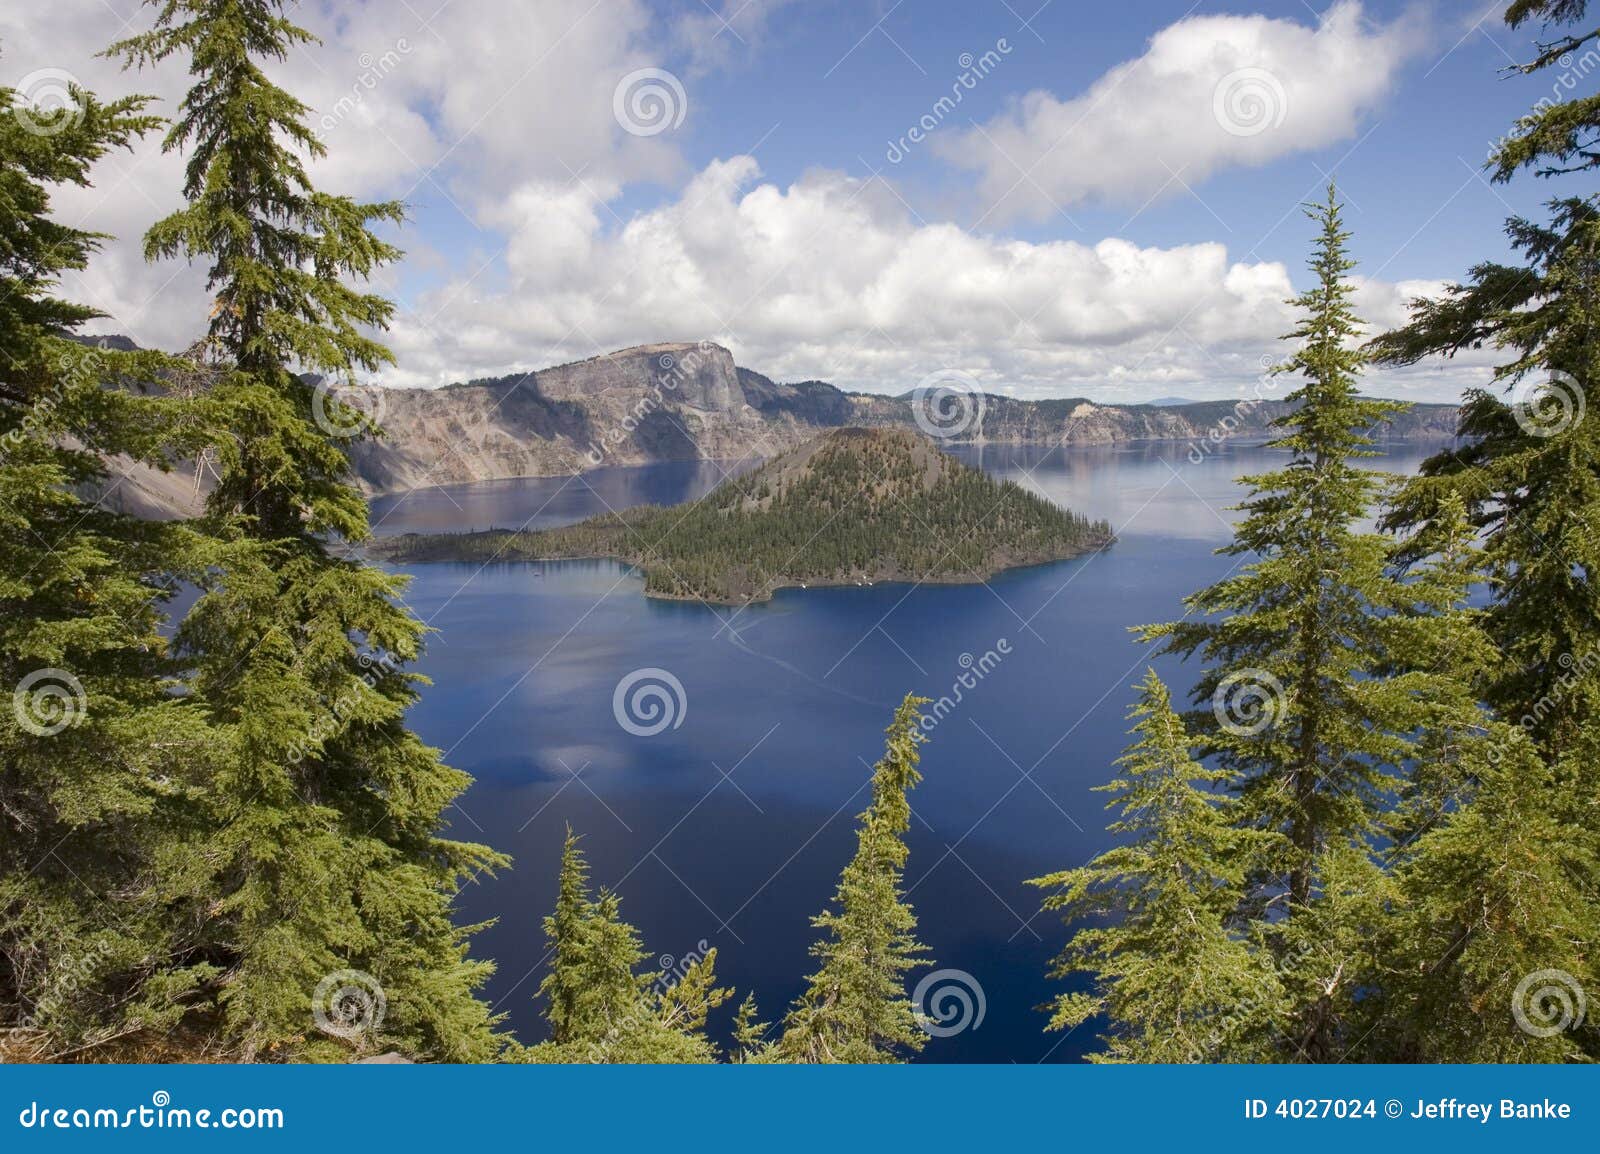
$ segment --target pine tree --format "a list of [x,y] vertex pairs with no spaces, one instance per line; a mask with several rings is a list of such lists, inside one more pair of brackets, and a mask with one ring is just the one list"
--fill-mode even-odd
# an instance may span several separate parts
[[[1505,182],[1521,169],[1532,168],[1541,176],[1590,171],[1600,164],[1600,95],[1591,93],[1553,102],[1544,100],[1516,123],[1511,133],[1496,147],[1490,158],[1494,181]],[[1567,89],[1574,87],[1573,57],[1600,37],[1600,28],[1579,28],[1538,44],[1535,58],[1513,69],[1528,77],[1557,66],[1563,72],[1560,82]],[[1588,0],[1513,0],[1503,13],[1506,24],[1514,30],[1535,22],[1546,28],[1553,26],[1570,28],[1586,19]]]
[[1506,388],[1533,387],[1527,396],[1505,401],[1487,389],[1468,391],[1459,431],[1469,442],[1432,456],[1399,496],[1385,525],[1411,535],[1406,557],[1422,557],[1433,549],[1434,523],[1446,498],[1459,497],[1484,535],[1484,560],[1492,596],[1488,630],[1505,660],[1485,689],[1486,700],[1508,719],[1533,716],[1535,742],[1549,754],[1572,741],[1600,704],[1600,678],[1586,675],[1576,687],[1569,685],[1575,662],[1590,674],[1600,661],[1600,593],[1588,577],[1600,563],[1600,425],[1589,413],[1600,400],[1595,381],[1600,364],[1592,334],[1600,315],[1600,200],[1557,201],[1551,226],[1514,219],[1509,228],[1513,246],[1528,258],[1523,265],[1479,265],[1467,285],[1456,286],[1440,300],[1415,302],[1412,323],[1374,343],[1379,356],[1392,363],[1411,363],[1424,357],[1489,344],[1508,350],[1509,358],[1495,373]]
[[57,296],[60,274],[83,266],[105,237],[61,224],[51,214],[51,194],[59,186],[89,187],[92,164],[109,150],[126,147],[158,123],[139,96],[106,103],[73,86],[70,107],[51,114],[23,106],[19,93],[0,87],[0,92],[0,341],[0,679],[8,700],[0,718],[0,1026],[9,1037],[0,1059],[98,1057],[151,1050],[174,1024],[184,1000],[210,973],[204,963],[179,963],[192,896],[167,883],[173,864],[187,854],[188,809],[204,775],[209,747],[204,710],[172,693],[179,669],[161,632],[162,611],[193,543],[183,527],[140,522],[106,510],[98,496],[108,484],[103,459],[115,453],[157,467],[185,448],[183,403],[147,391],[171,362],[158,354],[123,351],[70,335],[100,312]]
[[344,380],[392,359],[367,330],[384,327],[393,305],[355,286],[399,253],[371,230],[402,215],[395,203],[364,204],[316,190],[303,161],[324,154],[300,101],[271,81],[263,67],[313,39],[285,16],[282,0],[162,0],[152,27],[109,50],[138,67],[186,58],[193,81],[164,142],[167,150],[187,150],[183,208],[153,226],[146,237],[147,257],[187,259],[207,266],[215,301],[207,335],[215,380],[207,396],[218,481],[199,526],[209,537],[201,596],[177,632],[178,649],[193,672],[189,691],[219,726],[219,767],[205,791],[209,834],[188,865],[191,883],[211,890],[212,901],[190,951],[222,971],[209,988],[220,1010],[215,1026],[220,1045],[242,1057],[338,1057],[348,1040],[313,1031],[314,998],[329,976],[353,970],[383,990],[385,1013],[364,1041],[438,1059],[477,1060],[494,1055],[493,1019],[474,994],[491,967],[466,958],[467,931],[451,924],[451,897],[462,883],[503,860],[486,849],[441,836],[441,815],[468,783],[403,724],[420,679],[403,668],[418,655],[424,629],[399,602],[403,581],[331,551],[332,539],[359,542],[368,533],[364,499],[350,481],[345,433],[361,422],[312,376]]
[[564,845],[555,911],[543,921],[551,964],[536,994],[544,1003],[551,1039],[517,1055],[522,1061],[568,1063],[699,1063],[715,1061],[715,1049],[705,1035],[708,1015],[731,997],[732,991],[715,985],[716,949],[698,950],[666,972],[652,974],[639,971],[647,956],[636,930],[620,918],[620,898],[606,890],[591,898],[588,868],[576,837],[569,828]]
[[740,1004],[737,1009],[732,1034],[734,1044],[729,1059],[736,1064],[765,1062],[770,1058],[774,1044],[767,1039],[768,1024],[761,1022],[755,996],[751,992]]
[[1113,1062],[1210,1062],[1239,1059],[1255,1045],[1257,1053],[1271,1053],[1253,1041],[1273,1025],[1284,999],[1270,953],[1240,932],[1236,919],[1253,861],[1269,849],[1277,834],[1239,828],[1232,816],[1240,802],[1218,789],[1232,777],[1228,770],[1207,768],[1193,760],[1182,720],[1174,713],[1167,688],[1152,669],[1141,684],[1139,701],[1130,714],[1137,739],[1118,763],[1120,776],[1097,789],[1112,792],[1119,818],[1108,827],[1124,841],[1084,865],[1030,881],[1052,891],[1043,905],[1078,927],[1051,972],[1057,978],[1090,977],[1087,991],[1063,993],[1053,1001],[1050,1029],[1072,1029],[1097,1016],[1106,1018],[1105,1049],[1090,1060]]
[[811,950],[821,963],[788,1016],[776,1051],[781,1060],[801,1062],[884,1063],[920,1052],[927,1038],[905,989],[906,972],[929,963],[923,956],[927,949],[915,939],[916,919],[900,888],[909,851],[904,839],[910,827],[909,791],[920,781],[918,709],[926,700],[909,694],[897,709],[887,733],[886,752],[873,768],[871,802],[859,818],[857,851],[843,872],[831,905],[812,922],[825,935]]
[[[1565,1060],[1581,1056],[1580,1035],[1566,1030],[1524,1030],[1517,1019],[1541,1026],[1541,990],[1569,983],[1591,989],[1598,975],[1585,944],[1600,938],[1595,905],[1582,886],[1594,863],[1586,832],[1568,825],[1552,802],[1554,775],[1524,728],[1488,718],[1472,692],[1495,670],[1499,654],[1483,629],[1489,613],[1468,603],[1469,587],[1481,563],[1474,532],[1459,494],[1446,494],[1432,526],[1437,552],[1418,572],[1412,585],[1445,608],[1413,618],[1408,650],[1423,668],[1454,667],[1456,693],[1440,692],[1430,702],[1408,791],[1388,819],[1386,862],[1393,872],[1387,917],[1376,919],[1376,966],[1364,982],[1366,1025],[1354,1056],[1363,1060],[1491,1062]],[[1578,761],[1590,756],[1581,746],[1562,754]],[[1541,972],[1550,976],[1519,990],[1524,980]]]
[[[1600,197],[1588,194],[1552,200],[1546,223],[1515,217],[1506,226],[1516,261],[1480,263],[1439,299],[1413,301],[1411,323],[1374,341],[1376,357],[1396,365],[1488,346],[1503,352],[1493,388],[1468,390],[1458,428],[1466,443],[1433,456],[1401,492],[1384,525],[1408,536],[1403,558],[1415,562],[1433,551],[1457,501],[1483,537],[1483,569],[1491,597],[1483,626],[1501,657],[1482,677],[1481,694],[1501,722],[1515,727],[1531,741],[1532,754],[1509,754],[1485,776],[1470,808],[1449,822],[1457,840],[1434,839],[1436,854],[1409,867],[1412,876],[1451,876],[1461,883],[1421,908],[1436,912],[1450,901],[1470,903],[1470,881],[1515,876],[1506,838],[1482,845],[1476,869],[1466,857],[1473,843],[1462,831],[1514,823],[1516,810],[1502,791],[1522,791],[1530,828],[1550,828],[1552,855],[1583,896],[1561,917],[1592,926],[1600,910],[1600,768],[1585,752],[1600,748],[1600,597],[1594,579],[1600,563],[1600,427],[1592,414],[1599,400],[1595,330],[1600,318]],[[1594,169],[1600,97],[1590,94],[1539,107],[1522,119],[1491,159],[1496,181],[1506,181],[1527,167],[1546,177]],[[1508,918],[1495,926],[1463,915],[1479,958],[1498,952],[1540,967],[1532,927]],[[1511,27],[1538,20],[1570,28],[1586,17],[1584,0],[1516,0],[1505,13]],[[1580,29],[1543,44],[1525,73],[1540,72],[1594,41],[1595,31]],[[1495,1052],[1499,1016],[1461,1035],[1462,1053]],[[1490,977],[1487,969],[1470,979],[1447,967],[1439,979],[1465,989]],[[1600,1037],[1591,1030],[1578,1037],[1590,1058],[1600,1057]],[[1546,944],[1552,956],[1566,956],[1559,943]]]
[[1401,406],[1360,398],[1355,384],[1366,357],[1356,343],[1362,328],[1352,309],[1347,240],[1335,191],[1330,187],[1327,202],[1307,209],[1320,230],[1310,264],[1317,283],[1294,301],[1304,319],[1290,335],[1298,349],[1279,371],[1298,374],[1303,382],[1287,399],[1297,407],[1276,422],[1284,434],[1271,443],[1292,456],[1284,470],[1242,479],[1251,489],[1232,543],[1220,552],[1243,559],[1237,572],[1186,600],[1188,618],[1141,631],[1167,651],[1206,660],[1194,697],[1208,707],[1193,715],[1201,752],[1234,775],[1242,824],[1283,834],[1282,858],[1258,871],[1243,911],[1271,945],[1295,1008],[1284,1028],[1285,1058],[1315,1061],[1337,1058],[1371,929],[1362,923],[1382,875],[1360,863],[1401,785],[1428,699],[1451,674],[1413,669],[1399,646],[1412,618],[1433,610],[1391,570],[1392,542],[1361,527],[1386,485],[1382,477],[1357,463],[1373,454],[1370,431]]

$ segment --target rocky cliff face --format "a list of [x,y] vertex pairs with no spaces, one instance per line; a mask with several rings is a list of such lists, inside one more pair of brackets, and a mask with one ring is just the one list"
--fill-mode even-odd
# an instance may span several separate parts
[[[781,454],[824,429],[848,426],[917,428],[912,398],[846,393],[820,380],[783,384],[735,364],[729,351],[715,344],[651,344],[536,372],[432,390],[389,390],[385,395],[385,439],[356,447],[356,472],[372,492],[513,476],[554,475],[609,465],[633,465],[682,458],[736,459]],[[980,412],[957,430],[951,441],[1098,443],[1158,439],[1205,442],[1261,434],[1288,407],[1277,401],[1237,404],[1225,401],[1173,405],[1101,405],[1082,398],[1026,401],[991,395],[983,399]],[[1455,406],[1421,404],[1378,433],[1382,436],[1450,436],[1455,432]]]
[[[774,457],[831,428],[850,426],[918,428],[913,398],[847,393],[822,381],[779,383],[735,364],[727,348],[704,342],[645,345],[538,371],[435,389],[387,389],[377,392],[384,437],[357,443],[351,451],[358,480],[371,493],[506,477],[558,475],[605,466],[631,466],[672,459]],[[1023,401],[990,394],[955,431],[950,442],[1097,443],[1158,439],[1187,441],[1201,447],[1229,437],[1259,435],[1288,408],[1281,402],[1206,402],[1178,405],[1101,405],[1082,398]],[[131,512],[185,514],[204,490],[186,469],[167,475],[125,469],[113,506],[127,496]],[[1417,405],[1379,435],[1448,437],[1455,431],[1456,408],[1448,405]]]

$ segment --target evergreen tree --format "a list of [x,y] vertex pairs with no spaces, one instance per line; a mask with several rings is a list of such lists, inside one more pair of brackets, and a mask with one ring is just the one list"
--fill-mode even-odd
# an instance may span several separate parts
[[150,228],[145,253],[205,264],[215,299],[207,337],[216,377],[208,395],[218,481],[200,526],[209,539],[201,596],[177,632],[178,649],[192,671],[191,694],[218,725],[219,767],[205,790],[207,835],[186,866],[190,882],[213,896],[189,952],[220,970],[209,989],[221,1011],[215,1024],[220,1045],[241,1056],[338,1057],[346,1044],[313,1030],[315,993],[329,975],[353,970],[384,990],[386,1013],[372,1042],[443,1060],[477,1060],[495,1054],[492,1018],[474,994],[490,967],[466,958],[467,931],[451,924],[451,896],[462,883],[502,860],[489,850],[441,836],[441,815],[469,782],[404,726],[420,678],[403,669],[418,653],[424,629],[399,602],[403,581],[332,552],[330,540],[360,541],[368,533],[364,498],[350,482],[345,433],[361,421],[311,376],[342,380],[391,360],[368,330],[385,326],[393,305],[354,286],[399,254],[371,226],[401,218],[397,203],[363,204],[313,188],[303,160],[324,154],[300,101],[272,82],[262,67],[313,39],[285,16],[282,0],[161,0],[152,29],[114,45],[110,52],[139,67],[186,58],[193,82],[164,141],[167,150],[187,150],[183,208]]
[[1282,834],[1282,855],[1258,869],[1242,912],[1271,946],[1294,1007],[1282,1031],[1286,1058],[1315,1061],[1336,1059],[1358,988],[1356,977],[1369,950],[1368,918],[1381,876],[1364,857],[1397,793],[1430,699],[1452,673],[1414,669],[1403,645],[1416,617],[1434,610],[1391,570],[1392,543],[1361,525],[1386,486],[1382,476],[1358,465],[1372,455],[1370,431],[1400,406],[1361,398],[1355,384],[1366,357],[1357,344],[1361,326],[1351,307],[1350,261],[1336,193],[1330,186],[1327,202],[1307,209],[1320,230],[1310,264],[1317,283],[1294,301],[1304,319],[1288,338],[1298,342],[1295,354],[1278,370],[1302,377],[1273,445],[1292,455],[1285,469],[1243,480],[1250,488],[1242,520],[1222,554],[1249,559],[1233,574],[1186,600],[1188,618],[1141,631],[1170,652],[1206,660],[1194,697],[1210,707],[1194,714],[1201,751],[1235,776],[1241,824]]
[[1053,1003],[1050,1029],[1072,1029],[1099,1015],[1107,1018],[1106,1049],[1090,1060],[1116,1062],[1209,1062],[1240,1059],[1278,1013],[1284,999],[1270,954],[1239,932],[1236,913],[1243,902],[1251,865],[1279,835],[1239,827],[1232,817],[1240,802],[1218,789],[1232,777],[1228,770],[1207,768],[1193,760],[1182,720],[1174,713],[1167,688],[1151,669],[1141,685],[1139,702],[1130,713],[1138,739],[1118,762],[1120,776],[1100,789],[1116,795],[1110,805],[1121,814],[1108,828],[1126,840],[1082,866],[1034,879],[1030,884],[1052,889],[1044,908],[1061,912],[1068,924],[1095,923],[1078,929],[1052,969],[1054,978],[1090,977],[1087,991],[1062,993]]
[[928,962],[923,956],[927,949],[915,939],[916,919],[900,888],[909,851],[904,838],[910,827],[908,791],[920,781],[918,708],[928,700],[909,694],[897,709],[887,733],[886,751],[873,768],[871,802],[860,816],[856,854],[843,871],[831,905],[812,922],[824,935],[811,950],[821,963],[786,1019],[777,1052],[781,1060],[802,1062],[883,1063],[919,1052],[927,1040],[905,988],[905,973]]
[[525,1061],[571,1063],[689,1063],[714,1061],[715,1049],[705,1036],[708,1014],[731,998],[731,990],[716,987],[714,947],[680,962],[672,971],[654,974],[639,972],[647,956],[635,928],[620,919],[620,898],[607,890],[591,898],[588,869],[576,837],[569,828],[564,846],[555,911],[543,921],[551,965],[539,988],[551,1034],[550,1041],[525,1050],[520,1057]]
[[[1563,100],[1544,100],[1516,123],[1512,131],[1496,148],[1489,159],[1495,182],[1505,182],[1521,169],[1532,168],[1542,177],[1591,170],[1600,164],[1600,95],[1589,93]],[[1537,44],[1535,58],[1514,68],[1528,77],[1554,67],[1562,70],[1563,76],[1557,83],[1570,90],[1574,85],[1572,62],[1575,55],[1600,39],[1600,27],[1582,27],[1588,8],[1587,0],[1513,0],[1503,14],[1508,27],[1516,29],[1536,22],[1546,27],[1578,28]]]
[[60,274],[83,266],[105,237],[59,223],[51,214],[51,194],[59,186],[89,187],[93,162],[157,125],[138,96],[106,103],[73,86],[70,106],[52,114],[22,105],[19,93],[0,87],[0,356],[0,680],[8,701],[0,717],[0,1028],[7,1038],[0,1061],[150,1053],[208,968],[180,962],[193,897],[167,881],[187,851],[188,807],[203,779],[209,748],[204,710],[171,692],[179,669],[160,630],[161,609],[192,542],[183,527],[136,521],[102,508],[106,457],[115,453],[157,467],[182,450],[183,403],[145,390],[171,362],[158,354],[122,351],[70,335],[100,312],[57,296]]
[[[1406,557],[1424,556],[1434,548],[1435,522],[1447,497],[1458,497],[1484,535],[1484,560],[1493,600],[1486,627],[1505,659],[1483,689],[1487,700],[1508,719],[1533,716],[1535,742],[1549,754],[1573,740],[1600,704],[1600,680],[1591,674],[1600,660],[1600,596],[1592,576],[1600,566],[1600,453],[1600,424],[1586,414],[1600,399],[1594,382],[1599,363],[1592,334],[1600,309],[1600,200],[1558,201],[1551,226],[1514,219],[1509,228],[1513,246],[1528,259],[1521,265],[1483,264],[1439,301],[1415,301],[1412,324],[1375,342],[1377,354],[1395,364],[1490,343],[1510,353],[1495,375],[1507,387],[1531,390],[1509,402],[1484,389],[1468,391],[1459,430],[1468,443],[1434,455],[1400,494],[1385,524],[1411,535]],[[1591,675],[1569,686],[1575,662]]]
[[735,1063],[757,1063],[769,1060],[774,1045],[766,1037],[769,1028],[768,1024],[761,1022],[755,996],[751,992],[738,1006],[733,1027],[733,1047],[730,1054],[730,1060]]
[[[1505,881],[1519,872],[1504,854],[1523,841],[1508,834],[1479,844],[1476,865],[1468,858],[1474,843],[1467,831],[1508,830],[1526,813],[1525,829],[1546,829],[1552,840],[1545,866],[1559,869],[1566,882],[1544,881],[1578,904],[1561,910],[1560,924],[1593,927],[1600,905],[1600,769],[1588,752],[1600,747],[1600,535],[1600,454],[1595,327],[1600,317],[1600,197],[1588,195],[1551,200],[1546,223],[1515,217],[1506,226],[1517,260],[1480,263],[1439,299],[1413,301],[1411,323],[1373,343],[1377,357],[1400,365],[1486,346],[1503,351],[1493,388],[1468,391],[1458,428],[1466,443],[1433,456],[1401,492],[1384,524],[1408,536],[1403,558],[1414,561],[1432,552],[1457,502],[1483,537],[1483,567],[1491,598],[1483,626],[1501,658],[1482,675],[1481,695],[1502,721],[1528,736],[1532,753],[1515,744],[1483,778],[1469,806],[1429,843],[1432,852],[1407,866],[1410,876],[1455,884],[1414,908],[1437,917],[1454,903],[1462,939],[1460,961],[1441,970],[1436,997],[1518,978],[1471,960],[1519,958],[1534,971],[1562,967],[1571,957],[1559,942],[1541,942],[1534,926],[1513,916],[1521,907],[1505,890],[1495,918],[1470,916],[1474,882]],[[1527,167],[1546,177],[1594,168],[1600,98],[1592,93],[1540,106],[1521,120],[1490,161],[1502,182]],[[1594,42],[1598,31],[1581,27],[1589,6],[1581,0],[1516,0],[1505,13],[1513,28],[1537,20],[1576,30],[1543,44],[1525,73],[1541,72]],[[1482,1002],[1495,1017],[1459,1032],[1462,1054],[1542,1052],[1506,1047],[1498,993]],[[1600,1057],[1600,1039],[1590,1030],[1576,1037],[1590,1058]],[[1412,990],[1413,1005],[1431,1004]]]
[[[1466,596],[1481,559],[1463,499],[1446,493],[1432,527],[1438,552],[1416,576],[1415,587],[1431,586],[1444,611],[1416,618],[1411,650],[1424,667],[1454,666],[1457,694],[1440,693],[1431,703],[1406,797],[1389,817],[1387,860],[1393,870],[1390,916],[1378,922],[1376,968],[1365,984],[1364,1008],[1370,1024],[1354,1057],[1392,1061],[1551,1061],[1578,1058],[1583,1034],[1545,1029],[1543,990],[1592,989],[1598,975],[1585,944],[1600,938],[1595,905],[1582,888],[1594,866],[1592,842],[1553,805],[1555,771],[1540,757],[1527,728],[1485,718],[1471,692],[1497,664],[1497,651],[1482,628],[1490,613],[1470,606]],[[1586,761],[1592,754],[1580,744],[1561,757]]]

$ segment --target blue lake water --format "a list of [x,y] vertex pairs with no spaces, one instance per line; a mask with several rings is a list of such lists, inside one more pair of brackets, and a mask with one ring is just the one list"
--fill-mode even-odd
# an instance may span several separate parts
[[[970,973],[984,991],[980,1025],[927,1044],[924,1061],[1073,1061],[1094,1043],[1089,1033],[1045,1034],[1038,1006],[1060,987],[1045,972],[1065,933],[1024,879],[1081,863],[1108,844],[1100,785],[1124,745],[1131,686],[1152,658],[1128,627],[1181,615],[1181,597],[1222,576],[1234,562],[1212,554],[1227,538],[1237,476],[1276,467],[1285,458],[1259,446],[1229,444],[1196,463],[1183,444],[1149,444],[1122,448],[964,447],[957,456],[1115,526],[1118,544],[1091,557],[1002,574],[985,585],[784,590],[771,603],[739,610],[645,599],[640,576],[613,562],[411,566],[410,605],[438,631],[419,669],[434,680],[412,715],[417,730],[477,780],[450,815],[453,836],[486,842],[515,857],[515,868],[467,888],[461,902],[466,918],[499,920],[476,939],[475,952],[500,964],[487,993],[525,1042],[541,1037],[534,997],[545,955],[539,921],[552,905],[559,850],[566,824],[583,834],[596,882],[617,888],[651,955],[677,959],[709,943],[724,982],[755,993],[766,1018],[780,1017],[810,972],[811,917],[823,907],[854,844],[854,825],[891,711],[907,691],[947,697],[967,667],[993,650],[1000,659],[929,735],[916,792],[907,885],[934,963]],[[696,462],[424,490],[374,503],[381,532],[560,523],[630,504],[690,501],[719,481],[725,465]],[[626,731],[612,709],[617,683],[641,667],[668,671],[684,690],[675,725],[649,736]],[[1436,446],[1392,444],[1373,467],[1408,473]],[[1191,672],[1167,660],[1155,663],[1176,687],[1187,687]]]

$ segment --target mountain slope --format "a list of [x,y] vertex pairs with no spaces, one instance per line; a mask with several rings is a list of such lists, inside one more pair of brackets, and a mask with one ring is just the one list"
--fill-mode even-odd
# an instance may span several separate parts
[[890,581],[963,582],[981,580],[999,570],[1071,557],[1112,543],[1110,527],[1064,510],[1010,482],[999,482],[941,452],[926,438],[902,430],[846,428],[827,433],[742,477],[729,479],[698,503],[670,508],[644,506],[548,531],[400,536],[376,544],[376,554],[394,560],[534,560],[579,557],[613,557],[642,567],[650,595],[733,604],[764,600],[782,586]]
[[[704,343],[646,345],[536,372],[435,389],[394,389],[385,391],[384,440],[358,445],[354,459],[361,481],[373,492],[404,490],[416,486],[529,475],[558,475],[608,465],[632,466],[663,460],[771,458],[830,428],[852,426],[918,429],[912,397],[849,393],[821,381],[780,383],[736,364],[727,348]],[[984,397],[980,414],[950,442],[1102,444],[1140,440],[1204,441],[1220,429],[1228,436],[1262,435],[1272,420],[1290,410],[1283,402],[1199,402],[1180,405],[1102,405],[1083,398],[1025,401],[991,394]],[[1455,405],[1417,405],[1379,435],[1449,437],[1456,431]]]

